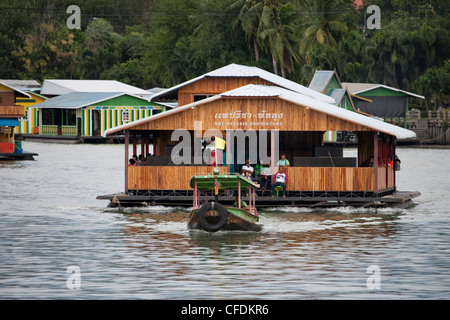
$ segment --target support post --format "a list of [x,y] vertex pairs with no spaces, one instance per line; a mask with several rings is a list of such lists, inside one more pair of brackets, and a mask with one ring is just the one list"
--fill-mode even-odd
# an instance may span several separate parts
[[251,213],[252,201],[252,191],[250,185],[248,189],[249,206],[249,208]]
[[241,193],[240,180],[238,180],[238,208],[241,208]]
[[[271,130],[270,134],[271,138],[271,147],[270,145],[271,151],[271,162],[272,172],[272,176],[275,175],[275,167],[278,161],[279,153],[279,147],[278,143],[279,139],[278,134],[279,136],[279,131],[277,130]],[[275,135],[277,135],[277,139],[274,138],[276,138]]]
[[[393,167],[392,169],[393,171],[393,182],[394,192],[396,192],[397,191],[396,186],[396,172]],[[392,150],[392,159],[395,167],[396,148],[395,145],[393,145],[392,148],[393,152]]]
[[378,152],[379,154],[378,145],[378,132],[374,132],[373,138],[374,144],[374,192],[377,193],[378,193]]
[[193,200],[194,204],[193,205],[194,209],[197,209],[198,208],[197,197],[197,182],[195,179],[194,186],[194,191],[193,198],[194,202]]
[[135,136],[133,138],[133,155],[137,155],[137,140]]
[[255,188],[252,188],[253,194],[253,209],[256,214],[256,197]]
[[226,149],[225,147],[226,153],[226,158],[227,172],[230,173],[231,173],[231,149],[230,145],[231,139],[231,134],[230,130],[227,130],[226,133]]
[[125,130],[125,192],[128,192],[128,172],[129,146],[129,130]]

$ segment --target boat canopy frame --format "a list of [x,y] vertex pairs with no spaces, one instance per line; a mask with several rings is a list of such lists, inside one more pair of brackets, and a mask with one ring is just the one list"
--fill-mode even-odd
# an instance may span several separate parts
[[255,191],[259,186],[252,181],[239,174],[234,173],[218,174],[206,174],[200,174],[192,176],[190,180],[190,186],[194,189],[193,196],[193,209],[198,209],[200,206],[200,192],[204,191],[205,201],[208,202],[208,198],[207,191],[213,191],[217,202],[219,190],[228,190],[237,191],[237,206],[240,210],[241,208],[242,191],[248,189],[249,199],[249,205],[248,209],[250,213],[257,215],[256,204],[256,193]]

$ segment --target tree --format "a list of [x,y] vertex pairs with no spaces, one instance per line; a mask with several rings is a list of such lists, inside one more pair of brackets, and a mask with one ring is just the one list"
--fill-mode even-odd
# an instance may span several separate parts
[[304,57],[307,62],[311,61],[310,53],[318,46],[336,46],[340,37],[348,31],[348,25],[345,19],[349,12],[351,1],[347,0],[303,0],[300,6],[302,17],[302,25],[300,45],[300,54]]
[[447,61],[443,67],[439,67],[435,66],[427,70],[427,72],[416,80],[413,85],[416,90],[421,94],[425,96],[425,102],[427,110],[429,110],[429,106],[431,99],[434,103],[434,109],[438,108],[439,104],[444,104],[445,98],[446,96],[450,95],[450,62]]
[[20,74],[21,77],[42,80],[45,78],[72,78],[74,68],[73,59],[78,54],[76,45],[74,47],[75,37],[74,33],[70,33],[65,26],[52,24],[42,23],[31,33],[27,34],[23,44],[13,51],[13,55],[17,57],[23,64],[24,70],[24,74]]
[[240,25],[245,34],[246,43],[248,44],[249,48],[253,47],[256,62],[259,61],[260,45],[258,39],[258,32],[260,29],[261,20],[261,16],[263,9],[263,1],[259,0],[236,0],[228,9],[228,11],[232,12],[239,9],[239,13],[234,21],[233,25],[234,29],[237,25]]
[[86,31],[86,45],[93,53],[97,53],[98,50],[107,48],[111,44],[113,40],[113,33],[114,31],[112,25],[107,20],[103,19],[97,19],[88,24]]
[[265,48],[269,50],[272,56],[274,72],[277,75],[277,63],[280,64],[282,76],[285,77],[285,69],[287,69],[289,73],[293,71],[295,62],[298,62],[299,58],[297,43],[298,45],[297,31],[299,23],[298,20],[297,11],[294,5],[289,3],[285,4],[281,4],[277,1],[266,1],[261,17],[261,26],[258,37],[261,39],[261,42]]

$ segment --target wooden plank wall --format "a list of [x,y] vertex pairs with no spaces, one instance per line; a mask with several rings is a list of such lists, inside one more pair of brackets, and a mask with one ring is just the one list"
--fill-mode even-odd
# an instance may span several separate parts
[[[287,189],[301,191],[373,191],[374,187],[374,168],[340,168],[336,167],[332,168],[316,167],[287,167],[288,180]],[[197,174],[212,173],[214,167],[208,166],[171,166],[167,167],[159,166],[128,166],[128,190],[187,190],[191,189],[189,183],[191,176]],[[222,173],[226,173],[226,167],[220,167]],[[380,172],[380,176],[385,175],[385,171]],[[385,189],[380,182],[380,190]]]
[[373,168],[362,168],[324,167],[288,167],[287,169],[288,179],[287,190],[316,191],[373,191],[374,187],[374,172]]
[[[266,98],[262,99],[252,98],[224,98],[206,103],[193,108],[186,109],[176,113],[137,125],[130,130],[168,130],[172,131],[181,128],[189,130],[194,130],[194,121],[201,121],[203,125],[203,130],[214,128],[223,131],[230,129],[234,130],[238,129],[247,130],[262,130],[305,131],[373,131],[372,129],[313,110],[309,108],[276,98]],[[265,118],[258,118],[264,112],[266,114],[276,115],[276,120]],[[241,115],[238,119],[237,114],[246,114],[245,120]],[[223,114],[227,114],[227,118],[223,118]]]
[[0,114],[2,117],[9,118],[20,118],[24,116],[25,114],[25,108],[21,105],[12,105],[8,106],[0,106]]
[[255,77],[208,77],[197,81],[196,81],[179,89],[178,94],[178,105],[181,106],[194,102],[194,95],[215,95],[241,87],[250,84],[271,84],[259,78]]
[[[386,167],[380,167],[375,169],[378,171],[378,189],[381,190],[394,188],[394,178],[395,172],[393,168],[389,167],[386,169]],[[388,171],[387,178],[388,180],[386,182],[386,170],[389,170]]]
[[[210,166],[128,166],[128,190],[190,190],[191,188],[189,184],[191,176],[198,174],[213,173],[214,167]],[[221,173],[225,173],[227,169],[226,167],[220,167]]]
[[[9,106],[14,105],[15,101],[15,98],[14,91],[4,91],[0,91],[0,106]],[[1,87],[0,89],[1,90]]]

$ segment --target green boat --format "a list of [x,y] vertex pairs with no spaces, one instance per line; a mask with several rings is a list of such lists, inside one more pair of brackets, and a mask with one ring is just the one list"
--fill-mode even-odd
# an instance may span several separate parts
[[[255,203],[255,190],[259,186],[241,175],[231,174],[208,174],[204,175],[195,175],[190,178],[190,186],[194,189],[193,202],[193,208],[188,225],[188,229],[199,229],[211,232],[215,232],[221,230],[234,230],[257,231],[262,230],[262,225],[258,224],[259,219]],[[226,206],[218,202],[218,197],[219,191],[234,191],[236,195],[236,200],[233,206]],[[242,199],[242,193],[248,191],[249,199],[248,206]],[[208,193],[213,193],[214,197],[213,201],[208,201]],[[201,197],[205,201],[200,205]],[[203,198],[200,194],[203,193]]]

